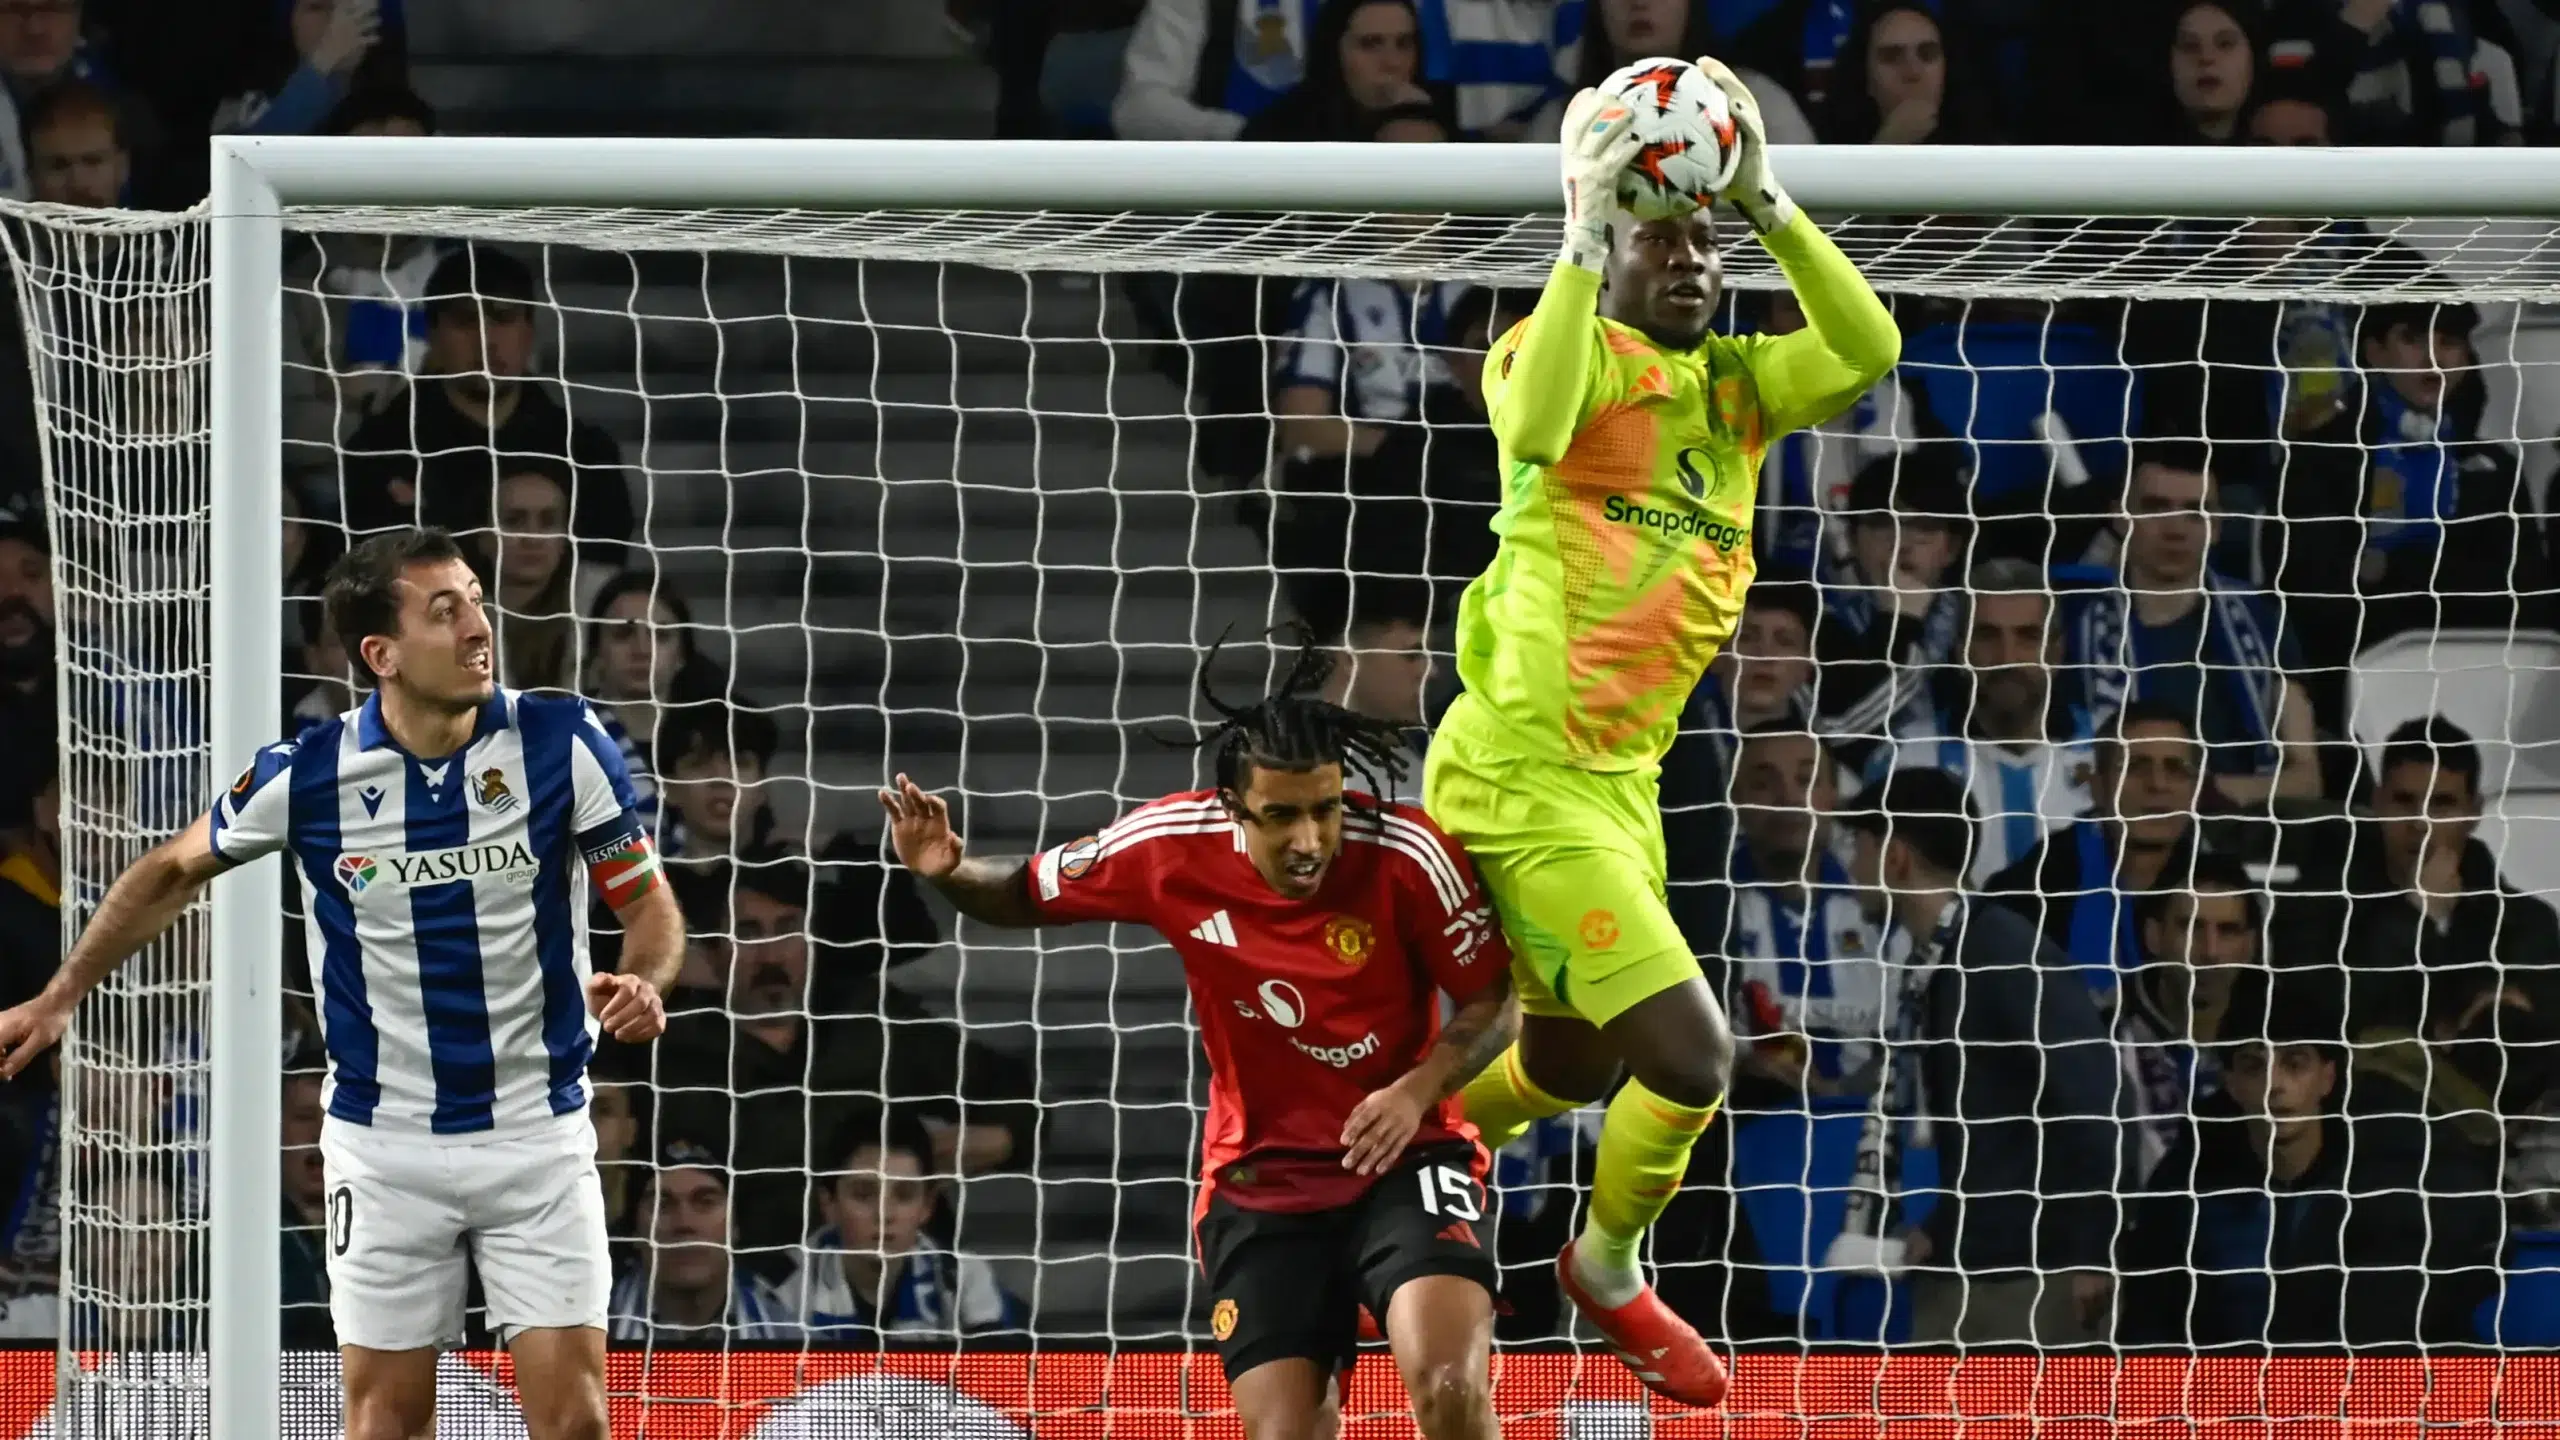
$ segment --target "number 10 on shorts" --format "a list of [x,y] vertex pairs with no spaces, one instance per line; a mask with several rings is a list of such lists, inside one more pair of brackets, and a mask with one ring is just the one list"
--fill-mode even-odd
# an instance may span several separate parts
[[1455,1219],[1473,1222],[1483,1218],[1474,1177],[1449,1166],[1425,1167],[1417,1173],[1423,1206],[1428,1213],[1437,1216],[1445,1214]]

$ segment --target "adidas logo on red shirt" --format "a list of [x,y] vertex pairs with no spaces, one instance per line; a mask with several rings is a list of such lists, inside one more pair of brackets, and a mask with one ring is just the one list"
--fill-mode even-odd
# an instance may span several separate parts
[[1187,932],[1190,938],[1233,948],[1238,944],[1228,911],[1221,909]]

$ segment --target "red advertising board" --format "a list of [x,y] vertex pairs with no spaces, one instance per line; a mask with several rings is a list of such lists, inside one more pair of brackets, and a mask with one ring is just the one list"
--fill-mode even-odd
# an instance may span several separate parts
[[[1740,1356],[1732,1400],[1712,1417],[1649,1403],[1612,1358],[1533,1350],[1496,1358],[1496,1398],[1505,1440],[1936,1440],[2015,1440],[2117,1436],[2187,1440],[2412,1440],[2494,1435],[2560,1440],[2560,1356],[2222,1358],[1899,1354]],[[1179,1352],[617,1354],[611,1363],[615,1435],[667,1440],[1243,1440],[1214,1357]],[[441,1433],[496,1440],[523,1435],[503,1357],[474,1353],[448,1361]],[[106,1382],[87,1393],[126,1397],[74,1429],[133,1435],[187,1432],[165,1390],[153,1400],[128,1360],[82,1362]],[[0,1440],[48,1433],[55,1358],[47,1351],[0,1352]],[[1357,1367],[1345,1406],[1344,1440],[1412,1440],[1393,1366],[1378,1356]],[[290,1356],[284,1435],[336,1435],[334,1356]]]

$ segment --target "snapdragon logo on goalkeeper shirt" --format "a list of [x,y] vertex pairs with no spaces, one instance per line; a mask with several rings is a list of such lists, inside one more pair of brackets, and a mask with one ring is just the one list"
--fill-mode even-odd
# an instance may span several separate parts
[[1702,537],[1713,543],[1720,552],[1730,552],[1748,539],[1749,528],[1727,523],[1703,512],[1657,509],[1620,495],[1611,495],[1604,504],[1603,517],[1611,523],[1631,525],[1656,532],[1668,538]]

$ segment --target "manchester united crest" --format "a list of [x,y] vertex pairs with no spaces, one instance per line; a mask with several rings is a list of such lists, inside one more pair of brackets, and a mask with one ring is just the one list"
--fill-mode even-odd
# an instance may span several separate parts
[[1222,1298],[1215,1303],[1210,1319],[1210,1328],[1214,1339],[1222,1343],[1231,1336],[1237,1323],[1237,1304],[1232,1298]]
[[1355,968],[1364,964],[1370,956],[1375,944],[1375,932],[1370,923],[1356,916],[1336,914],[1326,921],[1324,935],[1325,947],[1345,966]]
[[1615,946],[1621,934],[1618,921],[1613,911],[1603,908],[1595,908],[1582,915],[1578,928],[1580,936],[1586,948],[1593,950],[1605,950]]

